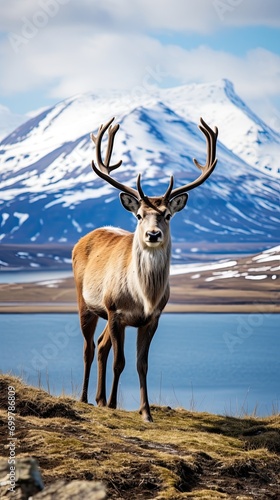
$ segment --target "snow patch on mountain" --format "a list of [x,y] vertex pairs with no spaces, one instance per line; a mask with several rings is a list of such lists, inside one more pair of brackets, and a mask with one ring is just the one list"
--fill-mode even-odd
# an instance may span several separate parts
[[211,84],[195,84],[177,88],[166,90],[166,102],[173,103],[173,109],[179,114],[193,121],[197,121],[198,117],[198,113],[207,120],[211,119],[211,123],[219,126],[219,139],[224,145],[247,163],[257,169],[275,177],[280,177],[280,165],[279,161],[280,145],[280,134],[264,123],[240,98],[235,92],[232,82],[225,79]]
[[189,85],[177,88],[155,90],[152,94],[119,100],[113,94],[108,98],[89,93],[72,97],[40,112],[15,130],[0,143],[0,176],[1,188],[0,211],[0,240],[5,243],[27,242],[38,243],[74,243],[81,235],[98,226],[112,224],[134,231],[135,219],[123,210],[119,202],[117,190],[96,176],[90,167],[91,159],[95,157],[94,146],[90,139],[90,132],[96,133],[100,124],[116,114],[121,127],[116,137],[112,162],[123,160],[122,166],[112,174],[125,184],[135,187],[137,174],[141,173],[144,192],[148,195],[161,195],[166,191],[170,176],[174,174],[176,187],[192,181],[200,174],[192,161],[193,157],[204,164],[206,153],[205,138],[197,127],[200,114],[212,127],[216,124],[219,128],[217,153],[218,163],[214,173],[203,186],[191,191],[186,211],[176,216],[172,222],[172,232],[175,245],[184,241],[196,243],[204,241],[209,244],[260,242],[263,247],[275,242],[279,236],[279,186],[277,181],[280,152],[280,136],[257,117],[235,93],[232,84],[225,79],[211,84]]
[[11,112],[9,108],[0,104],[0,141],[22,124],[27,120],[27,116],[14,113]]

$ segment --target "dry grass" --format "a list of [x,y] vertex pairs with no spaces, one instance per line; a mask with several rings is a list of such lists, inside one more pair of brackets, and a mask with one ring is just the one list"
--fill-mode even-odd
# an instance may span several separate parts
[[[69,398],[54,397],[39,389],[25,385],[20,379],[3,374],[0,379],[0,422],[1,442],[7,443],[7,387],[12,384],[16,390],[16,418],[17,456],[32,456],[38,459],[45,484],[58,479],[73,479],[102,480],[106,485],[111,499],[210,499],[230,498],[235,499],[278,499],[280,494],[279,480],[280,460],[280,415],[267,418],[235,418],[194,412],[166,407],[153,407],[154,424],[144,424],[138,413],[93,407]],[[5,445],[1,457],[6,458]]]

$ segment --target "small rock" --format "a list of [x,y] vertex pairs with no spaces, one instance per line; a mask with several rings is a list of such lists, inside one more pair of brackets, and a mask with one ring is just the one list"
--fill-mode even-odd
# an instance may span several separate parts
[[28,500],[28,498],[33,496],[44,488],[44,486],[39,468],[36,459],[29,457],[17,459],[9,464],[7,460],[0,460],[0,493],[1,499],[7,497],[13,498],[13,500]]
[[29,499],[40,500],[70,500],[106,500],[107,496],[105,487],[101,482],[82,480],[74,480],[70,482],[63,480],[59,480],[49,485],[45,489],[42,479],[39,467],[37,461],[33,458],[32,457],[20,458],[15,460],[15,464],[9,464],[7,460],[0,460],[0,496],[1,500],[7,498],[13,498],[13,500],[31,500]]
[[80,480],[74,480],[70,482],[66,482],[65,480],[59,480],[46,487],[44,490],[34,496],[34,500],[90,500],[106,500],[107,496],[106,491],[104,485],[100,482]]

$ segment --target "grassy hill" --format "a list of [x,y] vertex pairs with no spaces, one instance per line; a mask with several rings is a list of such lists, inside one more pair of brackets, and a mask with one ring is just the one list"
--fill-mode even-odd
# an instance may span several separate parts
[[81,479],[102,481],[106,486],[110,499],[194,499],[280,499],[280,415],[264,418],[245,417],[238,418],[200,413],[166,407],[152,407],[154,422],[150,424],[143,423],[138,413],[100,408],[81,403],[71,398],[55,397],[42,390],[27,385],[20,379],[7,375],[0,375],[0,441],[5,444],[1,449],[1,458],[7,458],[8,452],[6,446],[8,437],[7,416],[7,404],[8,386],[14,386],[16,393],[16,421],[17,457],[32,456],[38,460],[45,485],[59,479]]

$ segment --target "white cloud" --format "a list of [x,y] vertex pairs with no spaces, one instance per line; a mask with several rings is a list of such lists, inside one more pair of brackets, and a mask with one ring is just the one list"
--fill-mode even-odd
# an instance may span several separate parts
[[214,33],[228,26],[275,26],[280,24],[280,3],[273,0],[160,0],[103,0],[24,0],[14,0],[10,2],[2,2],[1,8],[0,27],[6,29],[6,34],[0,38],[0,66],[5,69],[0,76],[0,91],[7,95],[48,88],[49,97],[61,99],[80,92],[116,89],[136,89],[148,79],[150,84],[161,85],[201,82],[227,78],[233,81],[237,90],[244,99],[267,101],[280,93],[279,55],[260,48],[252,50],[241,56],[203,46],[188,50],[178,45],[162,44],[159,35],[168,34]]
[[130,30],[143,32],[148,29],[189,32],[208,33],[220,27],[222,23],[234,26],[248,26],[252,25],[269,26],[280,26],[280,3],[274,0],[213,0],[133,0],[105,0],[101,2],[97,0],[24,0],[13,0],[9,2],[2,2],[1,11],[0,29],[20,31],[22,19],[26,18],[31,21],[42,10],[48,13],[54,24],[69,26],[74,23],[88,26],[95,30]]
[[168,56],[170,63],[170,69],[182,81],[205,81],[214,80],[218,78],[228,78],[236,83],[236,89],[246,98],[260,98],[264,95],[271,96],[278,95],[280,87],[280,57],[264,49],[255,49],[250,51],[243,57],[236,56],[223,51],[216,51],[204,46],[202,46],[190,51],[187,51],[177,47],[176,49],[170,48]]
[[263,96],[274,96],[280,93],[280,56],[263,49],[250,50],[244,57],[202,46],[190,50],[174,45],[165,45],[151,36],[113,33],[92,33],[78,25],[75,30],[65,27],[51,26],[46,30],[42,30],[29,40],[18,47],[18,53],[14,53],[11,46],[6,41],[6,49],[2,58],[2,67],[5,67],[5,72],[0,81],[0,87],[4,93],[22,92],[48,85],[50,89],[50,96],[59,99],[77,93],[105,89],[129,89],[142,84],[147,75],[147,68],[160,68],[161,73],[158,79],[151,83],[164,86],[169,81],[179,84],[195,81],[199,82],[227,78],[234,81],[238,92],[245,98],[257,99]]
[[249,26],[255,26],[280,27],[280,3],[274,0],[212,0],[211,2],[215,9],[219,19],[226,24],[230,26],[240,27]]

